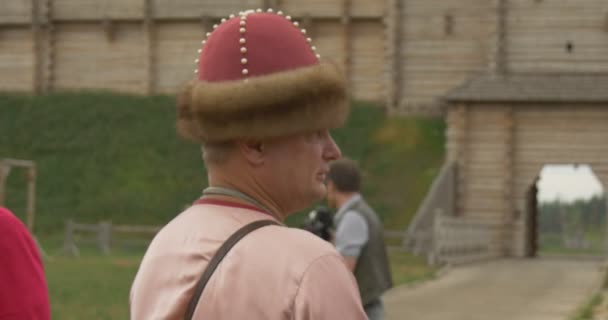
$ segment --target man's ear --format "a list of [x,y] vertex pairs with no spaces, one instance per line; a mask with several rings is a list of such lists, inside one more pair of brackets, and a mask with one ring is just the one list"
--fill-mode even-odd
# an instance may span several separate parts
[[265,159],[264,144],[261,140],[245,140],[237,142],[238,148],[248,163],[254,166],[258,166],[263,164]]

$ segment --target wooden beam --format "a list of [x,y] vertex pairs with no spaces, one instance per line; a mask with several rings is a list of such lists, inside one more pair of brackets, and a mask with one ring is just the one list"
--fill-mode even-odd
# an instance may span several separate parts
[[307,35],[308,37],[312,37],[314,39],[315,34],[314,31],[314,27],[313,20],[310,14],[309,13],[305,13],[302,18],[301,20],[301,24],[303,28],[303,29],[307,30]]
[[31,21],[32,39],[33,65],[32,76],[33,92],[36,94],[40,94],[42,91],[42,84],[43,80],[42,71],[42,50],[41,39],[40,8],[40,4],[41,0],[31,0]]
[[107,17],[103,19],[102,18],[101,23],[102,27],[106,36],[107,41],[111,42],[114,40],[115,36],[115,25],[114,21],[110,18]]
[[444,16],[444,34],[445,36],[449,36],[453,35],[454,31],[454,18],[452,14],[450,13],[445,13]]
[[511,252],[515,251],[512,241],[513,232],[515,232],[515,221],[516,217],[514,201],[515,201],[514,192],[516,176],[515,169],[515,125],[514,106],[506,106],[506,109],[504,113],[504,128],[505,132],[504,139],[504,156],[503,171],[502,173],[503,177],[504,199],[503,197],[504,219],[507,230],[503,236],[503,254],[507,255]]
[[[351,88],[352,84],[352,72],[351,68],[352,62],[352,35],[351,20],[352,0],[342,0],[342,18],[343,30],[342,28],[343,36],[343,46],[344,68],[348,88]],[[349,92],[353,92],[350,89]]]
[[30,168],[35,166],[34,162],[30,160],[26,160],[12,159],[7,158],[2,160],[2,164],[3,162],[5,166],[13,166],[17,167]]
[[455,139],[458,139],[457,148],[458,148],[457,155],[457,184],[456,189],[457,189],[456,210],[456,215],[467,215],[464,211],[466,207],[467,189],[467,175],[469,172],[468,167],[469,131],[469,106],[464,104],[457,107],[458,117],[458,124],[460,131],[460,135]]
[[3,206],[5,202],[6,181],[12,167],[19,167],[27,169],[27,181],[28,185],[27,198],[27,219],[26,224],[31,233],[33,232],[35,212],[36,194],[36,167],[34,162],[29,160],[9,159],[2,159],[0,162],[0,206]]
[[49,92],[53,89],[54,85],[55,77],[55,64],[56,54],[55,56],[56,49],[54,21],[53,18],[53,0],[45,0],[43,16],[45,20],[46,29],[46,33],[45,50],[46,55],[44,59],[44,79],[43,90],[45,93]]
[[[102,24],[107,18],[94,17],[72,18],[53,17],[53,23],[62,25],[79,24]],[[201,15],[195,15],[191,16],[176,17],[170,16],[155,16],[155,22],[170,23],[177,23],[200,22],[201,18]],[[383,16],[373,15],[352,15],[350,18],[351,22],[381,22],[384,18]],[[111,20],[114,23],[142,23],[144,17],[112,17]],[[314,21],[322,21],[329,22],[342,21],[342,15],[336,15],[334,16],[314,16],[312,17]],[[31,22],[0,22],[0,27],[8,27],[12,28],[17,27],[27,27],[31,26]],[[205,16],[211,19],[219,21],[227,16],[220,14],[213,14]],[[301,14],[290,14],[294,20],[302,19],[305,15]],[[44,0],[48,2],[53,0]]]
[[10,167],[6,165],[1,161],[0,162],[0,206],[5,206],[5,201],[6,181],[9,173]]
[[157,72],[156,71],[156,60],[157,40],[154,15],[155,16],[153,0],[144,0],[144,15],[143,26],[145,37],[146,46],[145,47],[146,55],[145,53],[146,59],[145,90],[144,88],[145,93],[149,95],[155,93],[156,89]]
[[266,10],[270,8],[276,11],[277,10],[279,10],[281,3],[280,5],[279,0],[264,0],[263,5],[265,10]]
[[33,233],[34,229],[35,208],[36,198],[36,176],[37,176],[35,167],[30,167],[27,173],[28,190],[27,193],[27,226],[30,232]]
[[508,25],[507,26],[508,12],[508,4],[507,0],[497,0],[497,34],[496,38],[495,61],[495,73],[499,75],[504,75],[508,73],[507,49],[508,43],[508,36],[507,31]]
[[393,89],[391,106],[396,109],[400,107],[403,94],[403,51],[405,42],[403,38],[403,30],[404,26],[403,15],[403,2],[399,0],[394,0],[394,6],[392,12],[391,24],[393,31],[391,46],[392,46],[392,61],[393,59],[391,74],[392,72]]
[[199,19],[201,24],[201,28],[206,32],[211,32],[212,30],[213,23],[214,19],[214,17],[206,15],[202,15]]

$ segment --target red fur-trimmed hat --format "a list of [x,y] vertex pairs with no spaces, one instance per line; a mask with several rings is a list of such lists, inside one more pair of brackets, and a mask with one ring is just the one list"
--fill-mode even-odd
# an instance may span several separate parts
[[275,13],[270,9],[265,13],[259,9],[242,12],[237,16],[231,15],[229,19],[223,19],[207,37],[199,51],[199,58],[195,61],[197,78],[191,81],[180,93],[177,100],[178,116],[177,122],[178,132],[183,136],[199,142],[219,142],[242,138],[268,138],[303,132],[340,127],[345,121],[349,112],[344,75],[334,64],[321,60],[304,29],[300,29],[299,24],[279,11]]

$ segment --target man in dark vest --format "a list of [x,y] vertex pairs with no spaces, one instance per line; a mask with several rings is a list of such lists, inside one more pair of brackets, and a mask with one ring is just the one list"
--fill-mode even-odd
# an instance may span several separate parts
[[327,179],[328,192],[327,197],[329,206],[338,210],[334,218],[336,227],[335,242],[336,248],[343,256],[348,268],[353,271],[358,284],[364,308],[370,320],[384,319],[384,310],[381,298],[384,292],[392,286],[392,279],[385,245],[383,237],[383,228],[381,222],[375,212],[365,201],[360,194],[361,176],[359,168],[353,160],[342,158],[331,163]]

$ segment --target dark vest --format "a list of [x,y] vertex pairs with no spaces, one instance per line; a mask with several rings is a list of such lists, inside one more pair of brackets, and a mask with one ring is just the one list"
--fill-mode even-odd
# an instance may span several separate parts
[[[344,212],[351,211],[355,211],[364,218],[368,226],[368,241],[363,247],[355,267],[354,273],[359,289],[362,301],[364,306],[379,299],[386,290],[392,287],[392,278],[385,244],[383,236],[383,229],[382,224],[373,209],[362,199],[346,207]],[[336,222],[337,227],[340,224],[344,214]]]

